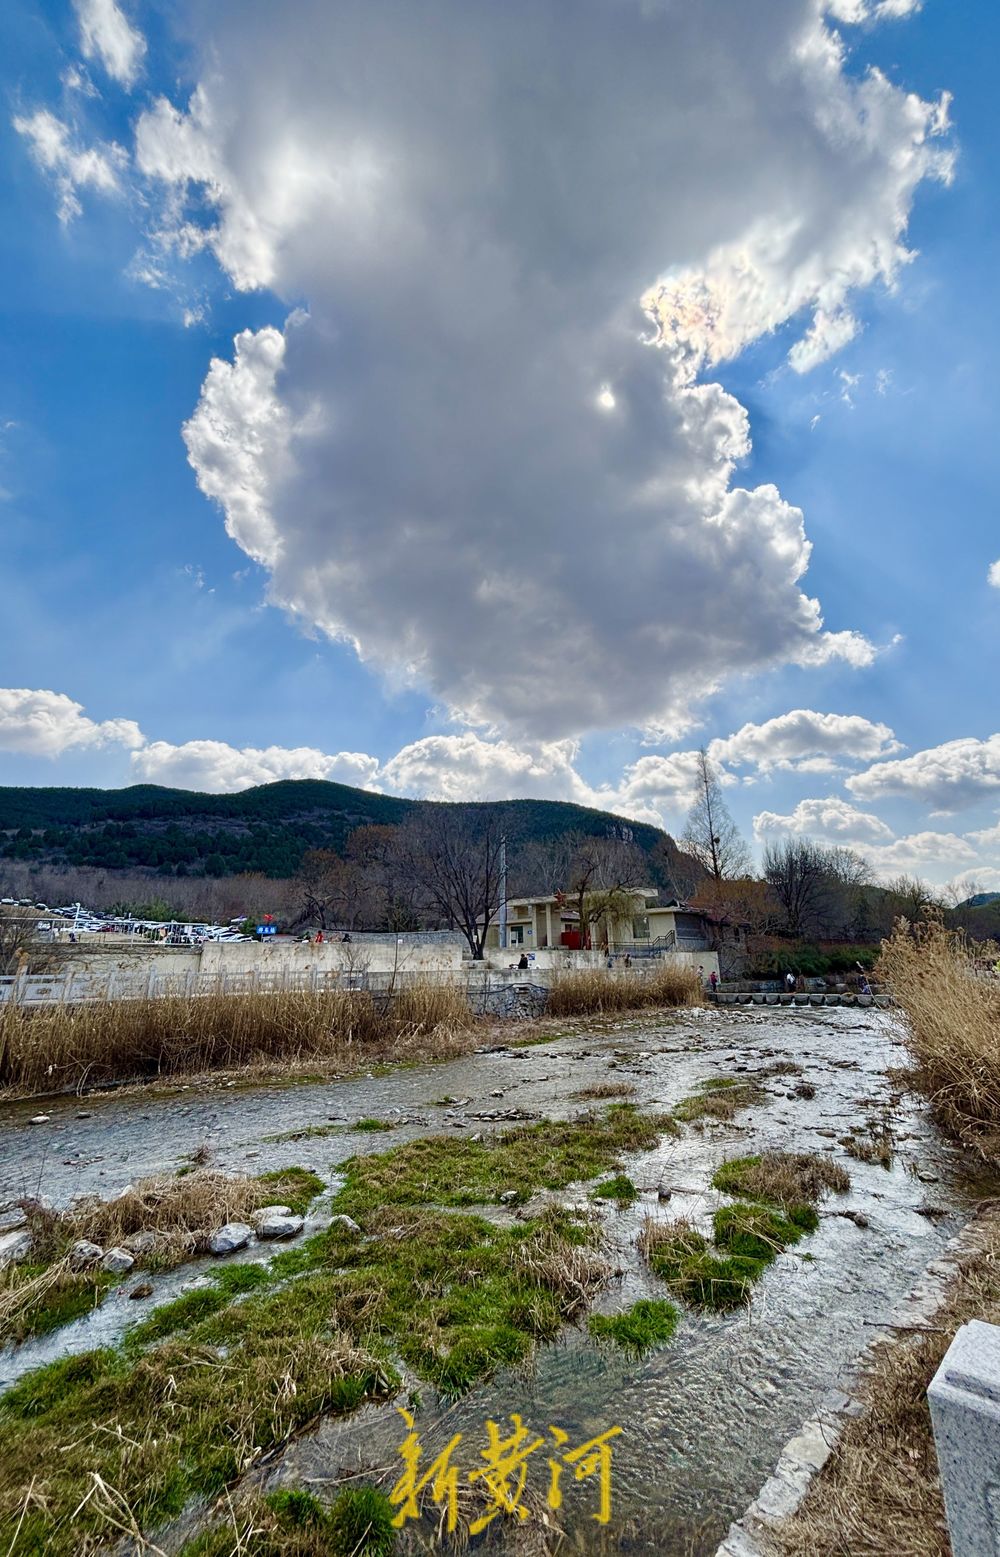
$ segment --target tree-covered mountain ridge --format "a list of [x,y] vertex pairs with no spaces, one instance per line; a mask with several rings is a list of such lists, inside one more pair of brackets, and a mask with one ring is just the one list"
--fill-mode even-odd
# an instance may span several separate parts
[[[88,866],[113,871],[151,871],[161,876],[204,875],[216,877],[253,872],[280,879],[294,874],[307,851],[326,848],[342,855],[350,832],[366,824],[401,826],[420,802],[323,780],[283,780],[233,793],[212,794],[145,784],[116,790],[62,787],[0,787],[0,857],[48,866]],[[652,858],[678,852],[672,838],[661,829],[607,812],[565,801],[524,799],[462,805],[473,813],[480,804],[499,812],[511,846],[556,838],[566,833],[628,838]],[[658,883],[662,870],[651,871],[651,882]],[[452,802],[435,802],[446,810]]]

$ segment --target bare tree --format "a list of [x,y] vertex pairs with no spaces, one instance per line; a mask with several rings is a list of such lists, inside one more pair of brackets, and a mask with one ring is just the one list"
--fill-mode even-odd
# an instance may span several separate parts
[[648,864],[641,850],[629,839],[615,835],[590,837],[569,834],[571,847],[564,896],[577,910],[582,946],[589,944],[593,927],[602,922],[618,923],[630,916],[635,903],[633,889],[644,885],[648,874]]
[[462,806],[422,803],[399,831],[399,858],[403,873],[425,904],[451,927],[456,927],[464,934],[474,960],[482,961],[488,931],[499,910],[501,894],[502,819],[498,809],[487,805]]
[[752,869],[750,853],[724,801],[716,767],[709,758],[704,747],[698,752],[698,766],[696,780],[696,797],[689,813],[681,842],[715,881],[748,876]]
[[807,838],[795,838],[768,845],[763,857],[763,875],[781,906],[785,932],[798,937],[822,936],[850,928],[864,891],[871,879],[870,867],[861,856],[846,848],[826,848]]

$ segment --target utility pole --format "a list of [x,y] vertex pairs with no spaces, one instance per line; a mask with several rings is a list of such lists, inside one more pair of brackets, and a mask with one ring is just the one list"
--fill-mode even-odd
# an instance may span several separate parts
[[498,929],[500,950],[507,950],[507,878],[506,837],[502,836],[500,842],[500,891],[499,920]]

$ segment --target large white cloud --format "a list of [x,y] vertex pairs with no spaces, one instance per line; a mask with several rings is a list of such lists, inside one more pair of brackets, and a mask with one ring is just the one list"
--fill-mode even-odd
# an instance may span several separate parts
[[906,758],[878,763],[846,780],[847,788],[859,799],[872,800],[901,796],[919,801],[939,813],[949,813],[972,806],[1000,792],[1000,733],[984,739],[963,738],[917,752]]
[[138,75],[146,49],[145,40],[140,32],[132,25],[115,0],[74,0],[79,19],[82,51],[86,59],[99,58],[108,74],[126,87],[131,86]]
[[48,690],[0,688],[0,750],[36,756],[56,757],[73,748],[119,745],[129,748],[141,747],[145,738],[133,720],[118,719],[96,722],[84,713],[83,706],[64,694]]
[[861,716],[817,713],[811,710],[795,709],[759,724],[748,723],[730,737],[711,741],[708,752],[714,761],[732,766],[752,765],[765,773],[774,768],[821,771],[844,759],[869,760],[900,749],[893,732],[886,724],[873,722]]
[[[420,680],[463,716],[537,743],[634,723],[679,732],[700,698],[731,676],[784,663],[870,662],[873,650],[857,632],[824,632],[819,604],[800,587],[811,553],[801,515],[769,484],[747,491],[731,484],[750,442],[744,407],[701,373],[798,315],[807,315],[789,360],[801,372],[840,346],[855,329],[852,295],[899,270],[909,209],[920,181],[949,171],[932,137],[944,128],[945,108],[899,90],[878,73],[851,74],[819,0],[707,0],[695,7],[648,0],[599,0],[575,11],[570,40],[560,0],[519,0],[504,6],[303,1],[289,17],[261,0],[226,0],[195,15],[206,71],[186,108],[159,101],[138,122],[135,156],[145,177],[167,194],[163,232],[182,253],[208,246],[239,289],[265,285],[310,307],[284,329],[242,333],[232,363],[214,362],[185,437],[201,487],[223,506],[230,535],[271,571],[273,597],[393,675]],[[840,21],[861,21],[876,11],[839,4]]]
[[757,814],[753,820],[755,836],[764,840],[774,836],[808,836],[829,844],[856,846],[889,843],[894,839],[892,829],[874,814],[862,812],[838,797],[801,799],[791,813],[782,814],[766,811]]
[[360,787],[372,787],[378,770],[377,760],[364,754],[346,752],[327,754],[313,748],[285,748],[272,746],[267,748],[236,748],[219,740],[193,740],[176,745],[163,741],[153,741],[132,755],[133,778],[155,783],[210,792],[231,792],[284,779],[324,779]]

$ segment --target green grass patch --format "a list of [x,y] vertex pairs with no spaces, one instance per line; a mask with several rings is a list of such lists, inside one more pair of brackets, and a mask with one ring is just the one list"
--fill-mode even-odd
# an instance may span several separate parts
[[300,1251],[311,1267],[279,1292],[222,1310],[191,1334],[231,1350],[252,1347],[263,1337],[281,1336],[291,1324],[311,1330],[327,1322],[338,1332],[399,1354],[414,1371],[447,1393],[457,1394],[498,1367],[523,1360],[537,1341],[553,1339],[561,1324],[604,1279],[607,1269],[591,1247],[595,1234],[565,1212],[553,1211],[508,1229],[466,1214],[389,1206],[368,1219],[372,1239],[361,1240],[333,1227]]
[[768,1206],[738,1202],[715,1211],[713,1222],[715,1243],[729,1255],[748,1258],[765,1265],[774,1260],[778,1254],[818,1226],[817,1212],[809,1204],[792,1207],[784,1214]]
[[632,1180],[626,1174],[620,1173],[597,1184],[592,1191],[593,1198],[604,1200],[614,1200],[623,1206],[631,1204],[638,1198],[639,1192]]
[[[0,1400],[0,1458],[5,1468],[0,1490],[0,1532],[10,1543],[23,1513],[16,1552],[65,1557],[114,1541],[117,1515],[107,1500],[93,1493],[95,1472],[126,1502],[141,1529],[149,1531],[180,1513],[191,1497],[215,1495],[263,1454],[278,1447],[319,1414],[351,1411],[363,1400],[386,1396],[398,1381],[383,1362],[345,1341],[311,1311],[302,1319],[285,1306],[281,1325],[259,1323],[243,1345],[224,1352],[207,1340],[205,1319],[182,1340],[168,1341],[135,1358],[125,1350],[105,1350],[67,1359],[25,1377]],[[25,1503],[30,1486],[38,1500]]]
[[293,1166],[258,1175],[256,1182],[265,1188],[266,1196],[260,1204],[273,1203],[287,1204],[294,1214],[304,1215],[312,1202],[325,1188],[324,1180],[310,1170],[301,1167]]
[[674,1119],[689,1123],[711,1118],[724,1121],[731,1120],[741,1110],[764,1101],[767,1096],[766,1089],[753,1077],[722,1077],[705,1080],[693,1094],[679,1102],[673,1112]]
[[675,1333],[680,1317],[679,1311],[674,1304],[661,1300],[640,1300],[627,1311],[615,1316],[593,1315],[588,1321],[589,1332],[595,1339],[608,1341],[622,1349],[640,1354],[669,1342]]
[[721,1165],[712,1178],[713,1186],[723,1192],[742,1198],[781,1206],[819,1200],[829,1192],[844,1193],[850,1189],[850,1177],[842,1165],[831,1160],[827,1154],[771,1152],[733,1159]]
[[360,1120],[350,1127],[353,1131],[374,1133],[391,1131],[395,1126],[390,1122],[371,1117],[367,1117]]
[[426,1137],[377,1156],[355,1157],[344,1166],[347,1181],[334,1198],[334,1210],[347,1213],[364,1225],[365,1214],[382,1205],[408,1206],[425,1205],[462,1206],[493,1203],[510,1194],[512,1203],[523,1203],[539,1188],[560,1189],[574,1182],[591,1180],[619,1164],[622,1154],[654,1148],[663,1133],[677,1129],[668,1115],[642,1115],[633,1104],[619,1104],[574,1121],[548,1121],[507,1131],[495,1140],[480,1142],[443,1136]]
[[3,1318],[0,1324],[0,1344],[18,1344],[29,1338],[44,1335],[80,1317],[100,1305],[106,1293],[121,1278],[103,1271],[53,1273],[52,1281],[44,1281],[48,1267],[41,1264],[26,1263],[12,1266],[0,1274],[0,1301],[3,1305]]
[[346,1128],[342,1123],[330,1123],[322,1125],[308,1126],[293,1130],[263,1136],[262,1141],[277,1143],[294,1142],[306,1139],[322,1137],[341,1132]]
[[[394,1511],[386,1496],[372,1488],[360,1487],[342,1491],[331,1508],[324,1507],[312,1494],[298,1489],[280,1491],[266,1498],[255,1497],[240,1505],[226,1524],[201,1535],[183,1547],[178,1557],[232,1557],[236,1549],[245,1557],[389,1557],[397,1550],[397,1533],[392,1524]],[[234,1528],[240,1539],[234,1546]]]

